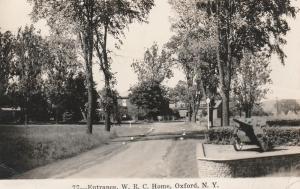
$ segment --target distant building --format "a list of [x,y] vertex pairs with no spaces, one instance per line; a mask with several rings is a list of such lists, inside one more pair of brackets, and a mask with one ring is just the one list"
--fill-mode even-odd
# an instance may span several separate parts
[[122,96],[118,97],[118,105],[122,107],[127,107],[131,105],[130,100],[129,102],[129,97],[125,96],[126,97],[120,97]]
[[21,108],[19,107],[15,108],[9,107],[2,107],[4,108],[0,108],[0,123],[3,122],[1,123],[14,122],[18,122],[20,120],[21,116]]
[[[188,115],[189,111],[187,106],[188,105],[181,101],[177,101],[179,102],[174,102],[170,103],[169,107],[174,111],[178,111],[180,118],[186,118]],[[222,102],[221,100],[217,100],[215,103],[215,105],[213,107],[213,117],[216,118],[221,118],[222,110]],[[201,100],[200,103],[198,112],[197,116],[198,118],[206,116],[207,112],[207,103],[203,100]]]
[[118,105],[120,110],[119,111],[121,115],[122,120],[136,120],[138,119],[136,113],[137,107],[129,101],[129,97],[127,96],[119,96],[117,102],[118,100]]

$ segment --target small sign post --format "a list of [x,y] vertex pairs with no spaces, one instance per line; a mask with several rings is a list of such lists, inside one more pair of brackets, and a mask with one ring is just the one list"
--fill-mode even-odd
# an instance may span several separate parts
[[208,114],[207,118],[208,122],[208,126],[207,126],[209,130],[210,128],[210,100],[208,97],[206,101],[207,105],[207,116]]

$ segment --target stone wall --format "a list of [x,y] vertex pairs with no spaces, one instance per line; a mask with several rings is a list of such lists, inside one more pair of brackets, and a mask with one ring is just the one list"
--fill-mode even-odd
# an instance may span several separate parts
[[[200,156],[198,159],[198,171],[199,177],[255,177],[267,175],[275,173],[286,172],[292,172],[296,170],[300,171],[300,152],[296,154],[279,155],[275,156],[270,156],[251,158],[237,159],[225,160],[223,159],[221,160],[205,158]],[[202,150],[199,147],[198,150]]]

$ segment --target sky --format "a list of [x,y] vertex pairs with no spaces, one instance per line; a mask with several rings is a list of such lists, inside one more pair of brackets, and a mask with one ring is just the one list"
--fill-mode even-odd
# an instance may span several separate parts
[[[113,61],[112,70],[116,75],[117,83],[116,88],[121,95],[127,95],[129,88],[137,83],[137,77],[130,66],[133,60],[142,59],[145,49],[151,46],[154,42],[158,43],[160,47],[167,42],[172,35],[170,28],[170,22],[169,17],[173,14],[167,0],[156,0],[156,5],[151,11],[149,16],[148,23],[141,24],[135,23],[130,25],[127,31],[120,50],[114,50],[113,55]],[[299,13],[297,18],[288,20],[291,30],[287,35],[287,44],[284,48],[284,50],[287,55],[286,64],[282,65],[277,56],[273,56],[271,60],[271,67],[272,69],[271,78],[273,82],[270,86],[271,92],[267,95],[267,99],[284,99],[289,98],[300,99],[300,17]],[[26,0],[0,0],[0,25],[1,31],[9,30],[16,32],[19,27],[31,24],[29,13],[31,12],[31,7]],[[179,70],[175,69],[174,72],[174,77],[164,83],[168,86],[174,87],[179,80],[184,80],[184,75]],[[99,68],[95,65],[94,70],[94,76],[95,80],[98,84],[97,88],[101,88],[104,82]],[[41,21],[34,25],[40,29],[44,35],[48,35],[48,30],[44,21]],[[296,0],[295,5],[300,8],[300,2]]]

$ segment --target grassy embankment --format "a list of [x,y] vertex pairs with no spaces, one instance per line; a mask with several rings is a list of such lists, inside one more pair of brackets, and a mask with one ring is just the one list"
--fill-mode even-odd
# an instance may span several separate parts
[[132,128],[126,127],[114,127],[110,133],[106,132],[103,126],[94,126],[94,131],[92,135],[86,134],[86,127],[83,125],[35,125],[24,127],[26,126],[16,126],[11,125],[7,126],[0,126],[0,178],[4,178],[12,175],[13,174],[20,173],[27,170],[50,163],[56,160],[67,158],[108,143],[110,139],[119,136],[144,132],[146,129],[142,127],[136,126]]

